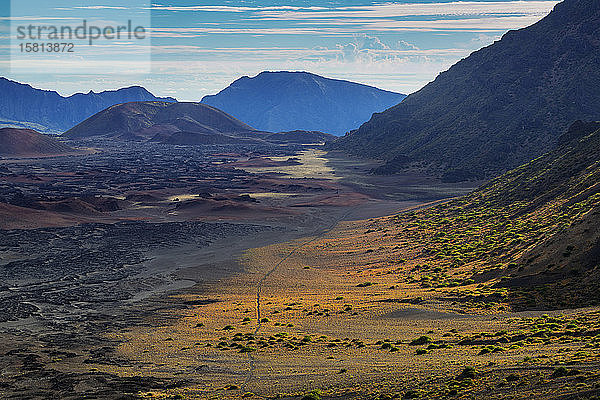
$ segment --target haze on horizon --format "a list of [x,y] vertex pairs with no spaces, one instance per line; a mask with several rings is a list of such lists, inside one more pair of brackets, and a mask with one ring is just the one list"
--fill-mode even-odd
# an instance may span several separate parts
[[[406,2],[375,2],[363,0],[342,1],[256,0],[245,1],[177,0],[169,1],[155,0],[151,6],[152,25],[149,29],[152,40],[152,74],[94,75],[54,75],[9,71],[7,57],[1,57],[0,75],[43,89],[55,90],[64,95],[92,90],[99,91],[134,85],[144,86],[158,96],[172,96],[184,101],[199,101],[204,95],[216,93],[241,76],[253,76],[264,70],[302,70],[333,78],[349,80],[407,94],[416,91],[460,59],[500,38],[506,31],[531,25],[546,15],[557,1],[481,1],[443,2],[432,0],[410,0]],[[107,19],[116,18],[128,5],[115,6],[115,0],[75,1],[63,0],[59,8],[54,1],[50,7],[44,0],[30,0],[33,19],[48,18],[77,20],[83,10],[102,10]],[[5,9],[0,20],[1,39],[7,42],[10,22],[9,12]],[[8,54],[5,42],[0,48],[0,53]]]

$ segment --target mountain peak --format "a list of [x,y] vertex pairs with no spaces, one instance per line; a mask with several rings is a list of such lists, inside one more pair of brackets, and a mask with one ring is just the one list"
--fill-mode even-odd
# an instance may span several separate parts
[[137,85],[133,85],[133,86],[124,87],[116,90],[116,92],[132,92],[146,94],[150,94],[150,92],[145,88],[141,86]]
[[304,71],[264,71],[251,78],[246,76],[238,79],[216,95],[203,97],[202,102],[216,107],[261,130],[274,132],[299,130],[310,131],[321,131],[339,135],[356,128],[375,112],[380,112],[402,101],[406,95],[387,91],[356,83],[324,77]]

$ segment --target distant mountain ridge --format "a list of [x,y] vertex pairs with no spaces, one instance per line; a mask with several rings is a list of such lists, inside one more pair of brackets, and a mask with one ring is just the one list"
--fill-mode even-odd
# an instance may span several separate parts
[[0,126],[25,127],[32,127],[50,133],[60,133],[69,129],[98,112],[116,104],[137,101],[161,101],[174,102],[174,98],[160,98],[155,96],[142,87],[136,86],[97,93],[91,91],[87,94],[79,93],[65,98],[56,92],[37,89],[28,85],[9,80],[5,78],[0,78]]
[[402,101],[407,95],[383,90],[374,87],[347,81],[331,79],[306,72],[282,72],[263,72],[252,78],[246,76],[239,79],[217,94],[203,97],[202,102],[218,108],[260,130],[274,132],[299,130],[324,132],[336,135],[340,135],[357,128],[371,117],[372,113],[382,111]]
[[376,114],[356,131],[337,141],[334,148],[356,155],[383,159],[389,162],[379,172],[392,173],[402,169],[412,162],[420,162],[434,168],[450,181],[488,177],[521,164],[551,149],[556,145],[559,134],[575,120],[596,120],[600,117],[600,2],[596,0],[566,0],[556,5],[550,14],[530,27],[506,33],[500,41],[473,53],[453,66],[419,91],[410,95],[400,104],[382,113]]

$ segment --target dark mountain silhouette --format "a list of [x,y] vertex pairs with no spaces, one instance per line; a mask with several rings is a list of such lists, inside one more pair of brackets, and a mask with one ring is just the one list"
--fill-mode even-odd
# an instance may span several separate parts
[[400,104],[380,114],[376,114],[356,131],[339,140],[334,147],[356,155],[379,158],[390,161],[379,172],[394,173],[413,161],[422,161],[444,171],[444,178],[449,181],[486,177],[519,165],[549,150],[557,144],[558,134],[576,119],[592,120],[600,118],[600,38],[600,2],[596,0],[566,0],[557,5],[549,15],[530,27],[506,33],[501,40],[472,54],[453,66],[419,91],[409,96]]
[[406,96],[402,94],[391,92],[352,82],[330,79],[305,72],[263,72],[252,78],[246,76],[237,80],[217,94],[203,97],[202,102],[218,108],[261,130],[274,132],[299,130],[327,132],[331,134],[340,135],[358,127],[370,118],[373,113],[382,111],[402,101]]
[[8,156],[6,157],[19,156],[54,155],[76,152],[75,150],[52,137],[29,129],[0,128],[0,156]]
[[142,87],[136,86],[98,93],[90,92],[86,94],[80,93],[67,97],[63,97],[56,92],[36,89],[28,85],[12,81],[4,78],[0,79],[0,126],[31,127],[47,132],[58,133],[65,131],[98,112],[116,104],[135,101],[176,101],[171,98],[158,98]]
[[114,105],[96,114],[64,133],[64,138],[77,139],[101,136],[124,140],[151,141],[172,144],[190,145],[280,142],[321,143],[333,138],[329,135],[318,132],[297,132],[275,133],[259,131],[216,108],[200,103],[136,102]]

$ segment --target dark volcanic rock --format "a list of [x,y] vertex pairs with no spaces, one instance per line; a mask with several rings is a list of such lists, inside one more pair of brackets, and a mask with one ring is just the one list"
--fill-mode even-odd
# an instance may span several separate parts
[[568,131],[559,137],[558,141],[560,145],[564,145],[570,142],[582,139],[585,136],[595,132],[600,128],[600,122],[586,122],[578,120],[569,127]]

